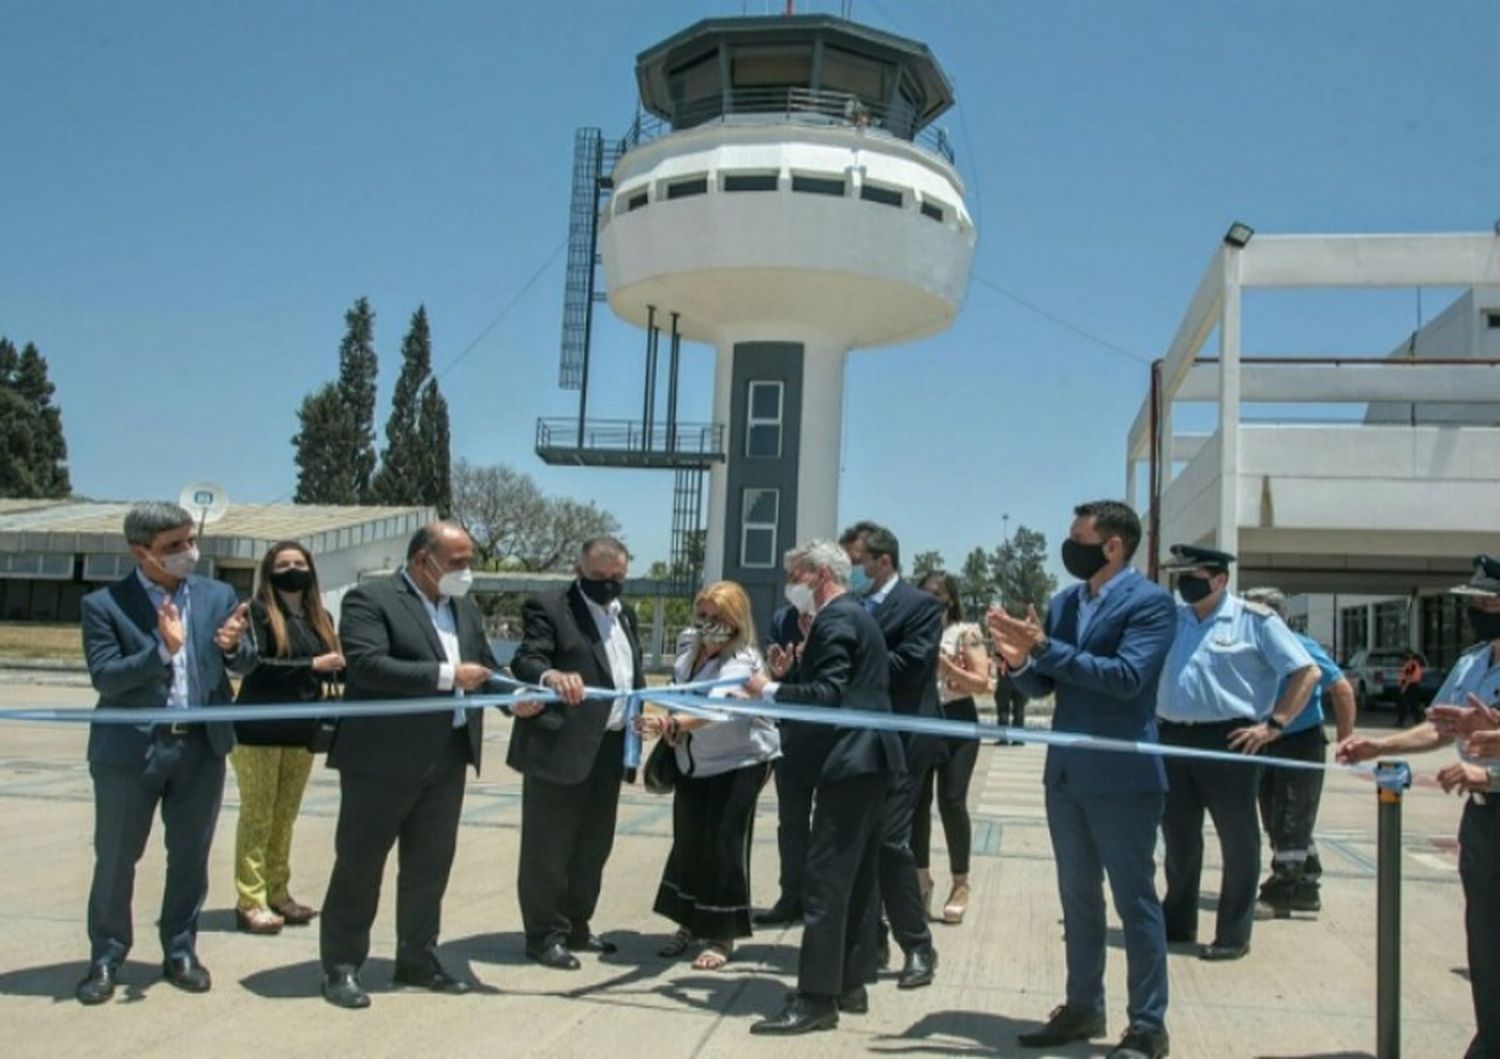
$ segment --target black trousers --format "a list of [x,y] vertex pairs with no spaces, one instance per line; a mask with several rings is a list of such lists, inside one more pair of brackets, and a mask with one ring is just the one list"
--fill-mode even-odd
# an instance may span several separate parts
[[1017,728],[1024,728],[1027,697],[1019,691],[1009,677],[1002,674],[997,679],[995,694],[997,721],[1000,725]]
[[[1169,787],[1162,822],[1165,850],[1166,888],[1163,905],[1167,938],[1173,941],[1196,940],[1203,853],[1204,810],[1211,816],[1220,841],[1223,867],[1214,943],[1234,947],[1248,945],[1254,920],[1254,905],[1260,867],[1260,830],[1256,807],[1261,767],[1250,758],[1245,764],[1166,757],[1165,762]],[[1250,723],[1237,721],[1220,724],[1186,725],[1162,721],[1159,736],[1163,744],[1227,751],[1229,733]]]
[[699,938],[720,941],[750,936],[750,857],[756,801],[771,769],[766,762],[707,777],[684,777],[676,788],[673,805],[673,842],[653,908]]
[[518,894],[528,951],[535,951],[556,940],[581,939],[591,932],[590,924],[598,902],[604,867],[612,849],[623,770],[623,731],[605,732],[588,776],[581,784],[559,785],[526,775],[522,789],[522,829],[518,873]]
[[[1296,888],[1316,895],[1320,871],[1311,870],[1317,863],[1313,836],[1325,775],[1319,770],[1268,767],[1264,768],[1260,782],[1259,801],[1261,820],[1272,850],[1272,879],[1266,884],[1273,892],[1261,894],[1269,901]],[[1326,761],[1326,737],[1320,725],[1276,739],[1261,752],[1263,757],[1319,763]]]
[[802,893],[804,924],[799,963],[798,991],[806,995],[828,999],[876,979],[878,893],[876,873],[887,777],[885,773],[873,773],[818,787]]
[[1487,794],[1482,805],[1472,795],[1463,813],[1459,833],[1460,850],[1459,869],[1465,896],[1465,921],[1469,974],[1476,1021],[1476,1034],[1466,1054],[1466,1059],[1500,1059],[1500,795]]
[[932,937],[922,896],[911,842],[913,823],[921,790],[921,775],[908,771],[892,774],[886,789],[884,815],[880,834],[878,868],[880,897],[892,935],[905,952],[931,943]]
[[773,765],[777,796],[779,875],[780,903],[801,906],[803,879],[809,844],[816,774],[810,776],[787,764],[787,758],[778,758]]
[[87,918],[91,962],[120,965],[133,946],[132,900],[136,866],[144,850],[158,805],[164,825],[167,862],[158,931],[164,956],[172,958],[195,954],[197,922],[208,891],[208,859],[220,807],[225,776],[224,758],[213,750],[200,727],[175,737],[157,729],[143,765],[130,767],[91,763],[95,805],[94,866]]
[[[932,827],[931,810],[935,792],[947,843],[950,872],[955,875],[968,874],[972,839],[972,825],[967,803],[969,790],[979,751],[978,740],[955,739],[949,741],[949,759],[926,770],[922,779],[912,827],[911,845],[916,868],[923,870],[930,868],[930,848]],[[944,704],[944,713],[949,720],[978,721],[977,705],[971,697]]]
[[454,857],[470,756],[467,729],[456,729],[440,759],[425,776],[410,780],[340,769],[341,801],[335,836],[335,859],[320,919],[320,959],[325,973],[341,966],[360,968],[369,955],[371,928],[377,912],[385,865],[392,846],[398,846],[396,925],[398,966],[424,970],[435,960],[443,899]]

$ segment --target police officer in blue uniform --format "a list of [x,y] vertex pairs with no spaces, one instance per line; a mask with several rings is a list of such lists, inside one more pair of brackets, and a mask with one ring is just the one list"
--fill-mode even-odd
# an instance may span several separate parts
[[1382,738],[1351,737],[1338,745],[1338,761],[1351,764],[1387,755],[1428,751],[1459,739],[1460,759],[1438,772],[1438,781],[1447,792],[1469,794],[1459,829],[1459,870],[1466,902],[1465,921],[1469,975],[1476,1018],[1476,1033],[1464,1059],[1495,1059],[1500,1056],[1500,892],[1494,883],[1500,872],[1500,559],[1478,556],[1470,583],[1452,590],[1469,600],[1468,619],[1478,644],[1459,658],[1435,697],[1425,722]]
[[[1176,570],[1175,586],[1180,598],[1176,636],[1158,685],[1157,712],[1162,744],[1253,755],[1275,740],[1304,708],[1320,675],[1310,656],[1279,617],[1267,607],[1243,601],[1228,591],[1231,553],[1190,545],[1173,545],[1167,569]],[[1260,832],[1257,809],[1260,768],[1257,764],[1169,756],[1166,760],[1168,788],[1162,825],[1165,848],[1166,888],[1163,907],[1168,943],[1195,943],[1203,852],[1203,815],[1208,812],[1219,836],[1224,867],[1214,940],[1199,953],[1205,960],[1235,960],[1248,953],[1260,866]]]

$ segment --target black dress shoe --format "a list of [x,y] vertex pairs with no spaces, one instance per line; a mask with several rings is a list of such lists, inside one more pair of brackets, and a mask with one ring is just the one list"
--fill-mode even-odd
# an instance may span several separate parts
[[1169,930],[1165,933],[1166,942],[1170,945],[1181,945],[1196,944],[1196,934],[1191,932],[1176,932]]
[[78,985],[75,991],[75,996],[80,1003],[89,1006],[104,1003],[112,998],[117,984],[118,970],[116,966],[107,962],[100,962],[91,965],[88,974]]
[[799,903],[785,901],[777,901],[771,908],[752,914],[752,922],[757,925],[770,926],[776,926],[796,924],[801,922],[803,918],[803,911]]
[[876,965],[879,970],[884,970],[888,968],[890,964],[890,947],[888,938],[883,937],[880,941],[876,953]]
[[340,965],[323,975],[322,994],[325,1000],[336,1006],[347,1009],[362,1009],[370,1007],[370,999],[359,982],[356,971],[352,966]]
[[897,986],[901,989],[912,989],[932,984],[938,957],[931,943],[914,948],[906,956],[905,963],[898,977]]
[[528,947],[527,954],[532,960],[548,968],[559,970],[578,970],[581,966],[580,961],[567,949],[561,939],[554,939],[537,948]]
[[1046,1024],[1037,1030],[1018,1035],[1018,1041],[1026,1047],[1052,1047],[1075,1041],[1092,1039],[1104,1035],[1106,1024],[1103,1014],[1082,1011],[1062,1005],[1052,1011]]
[[566,942],[566,949],[575,952],[591,952],[606,955],[617,953],[617,947],[614,943],[607,941],[592,933],[588,933],[575,937],[569,938]]
[[1126,1032],[1117,1046],[1108,1053],[1109,1059],[1165,1059],[1169,1054],[1169,1037],[1165,1028],[1138,1027],[1133,1026]]
[[857,986],[846,991],[838,997],[837,1004],[838,1011],[843,1013],[861,1015],[867,1014],[869,1010],[869,1001],[867,989],[863,986]]
[[1201,960],[1219,962],[1237,960],[1248,954],[1249,950],[1248,943],[1241,946],[1227,945],[1216,942],[1204,947],[1199,956]]
[[802,994],[796,994],[778,1015],[751,1024],[750,1033],[760,1035],[792,1035],[837,1028],[839,1019],[838,1005],[831,999],[814,1000]]
[[471,983],[451,975],[439,964],[434,960],[424,966],[404,967],[398,964],[393,975],[394,984],[420,988],[435,992],[453,995],[462,995],[471,991],[472,987]]
[[207,993],[211,987],[211,976],[207,968],[194,955],[190,955],[171,957],[163,962],[163,975],[174,986],[185,991],[195,993]]

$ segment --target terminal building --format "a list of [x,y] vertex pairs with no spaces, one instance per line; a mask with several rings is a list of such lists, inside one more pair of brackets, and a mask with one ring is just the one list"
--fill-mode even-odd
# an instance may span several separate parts
[[[1469,641],[1461,609],[1445,590],[1468,577],[1473,555],[1500,550],[1500,233],[1421,235],[1265,235],[1236,224],[1215,252],[1166,355],[1153,365],[1150,387],[1130,431],[1127,446],[1127,497],[1148,515],[1148,541],[1139,561],[1153,572],[1171,543],[1207,543],[1239,555],[1238,585],[1276,585],[1292,596],[1293,620],[1345,661],[1363,650],[1415,647],[1434,665],[1448,666]],[[1392,350],[1319,358],[1279,349],[1274,357],[1241,348],[1241,299],[1245,289],[1438,288],[1462,291],[1452,304]],[[1242,409],[1256,405],[1299,405],[1310,414],[1293,423],[1243,420]],[[1215,429],[1203,434],[1177,430],[1182,405],[1216,405]]]

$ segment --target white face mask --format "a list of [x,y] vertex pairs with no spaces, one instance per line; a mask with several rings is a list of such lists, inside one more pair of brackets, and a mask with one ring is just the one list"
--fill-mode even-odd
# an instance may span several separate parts
[[799,613],[809,615],[814,613],[816,607],[814,590],[808,585],[802,582],[789,582],[785,589],[785,598]]
[[440,573],[437,583],[437,589],[442,596],[460,599],[467,595],[473,583],[473,571],[468,568],[443,572],[435,559],[429,554],[428,559]]
[[192,574],[199,561],[199,552],[195,544],[182,551],[171,553],[163,557],[151,556],[156,565],[169,577],[179,580],[185,579]]

